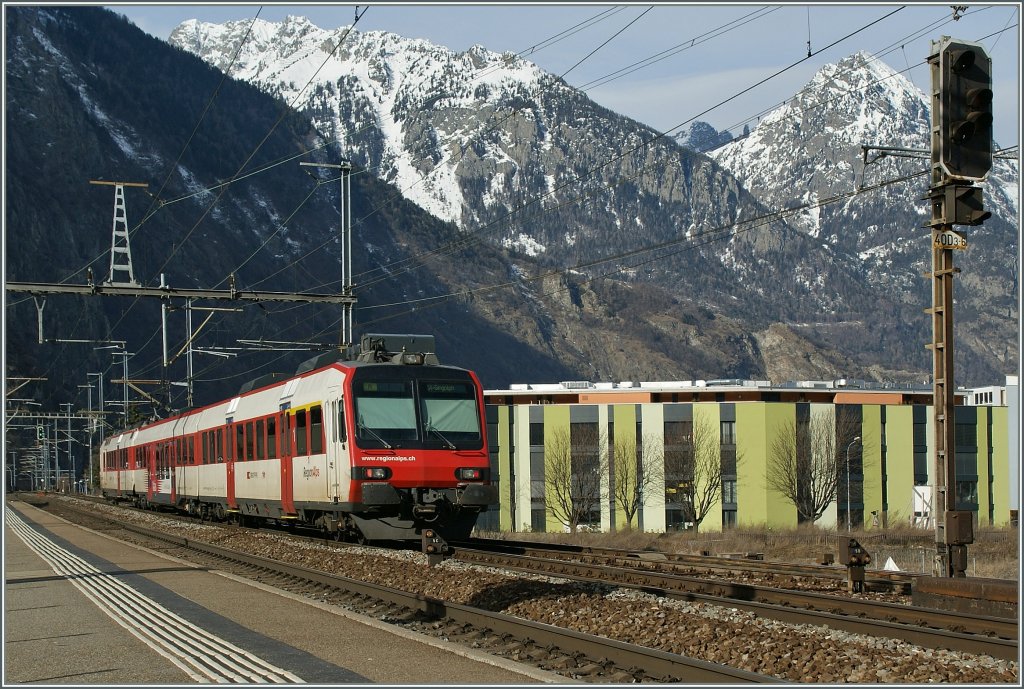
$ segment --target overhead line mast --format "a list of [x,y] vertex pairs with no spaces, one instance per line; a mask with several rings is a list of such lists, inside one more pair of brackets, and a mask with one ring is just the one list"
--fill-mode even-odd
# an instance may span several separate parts
[[[135,280],[130,247],[130,242],[124,193],[124,187],[149,188],[147,183],[116,181],[90,180],[89,184],[100,185],[107,185],[115,187],[110,258],[110,270],[106,285],[120,285],[136,286],[140,284]],[[117,280],[115,273],[127,273],[127,280]]]
[[341,302],[343,310],[339,347],[343,349],[351,346],[353,341],[352,307],[355,302],[352,292],[351,210],[351,163],[346,160],[339,164],[300,162],[300,166],[328,168],[340,170],[339,212],[340,216],[340,245],[342,254],[340,258],[341,280],[341,294],[351,298],[350,302]]

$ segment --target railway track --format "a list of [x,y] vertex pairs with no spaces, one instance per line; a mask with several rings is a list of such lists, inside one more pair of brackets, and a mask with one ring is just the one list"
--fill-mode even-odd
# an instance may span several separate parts
[[[669,574],[625,566],[568,560],[561,556],[545,557],[543,548],[531,548],[532,556],[502,552],[506,548],[486,549],[459,547],[454,555],[458,559],[475,564],[594,583],[611,583],[674,599],[733,607],[789,623],[822,625],[849,632],[900,639],[930,648],[942,648],[990,655],[997,658],[1016,659],[1018,654],[1018,624],[1011,620],[815,593]],[[607,560],[616,562],[622,558],[613,555]]]
[[[719,572],[733,577],[738,572],[767,574],[841,582],[847,579],[846,567],[831,565],[815,565],[762,560],[759,553],[739,554],[734,557],[643,551],[565,544],[544,544],[528,541],[515,541],[477,538],[458,544],[463,547],[524,555],[534,555],[551,558],[558,557],[598,563],[604,563],[614,560],[625,566],[634,565],[670,573]],[[909,596],[915,580],[920,576],[913,573],[870,570],[865,573],[866,591],[888,591]]]
[[106,521],[106,531],[113,529],[124,530],[156,545],[161,551],[199,565],[222,570],[323,602],[345,606],[391,623],[465,644],[576,679],[597,683],[668,682],[705,683],[776,683],[778,679],[704,661],[469,606],[452,603],[393,588],[297,566],[121,521],[106,519],[94,512],[82,512],[88,519]]
[[[333,558],[331,550],[351,546],[317,537],[299,537],[289,533],[222,526],[223,536],[209,533],[208,526],[190,518],[176,518],[175,533],[191,536],[207,530],[202,539],[219,543],[229,543],[248,552],[273,552],[275,557],[319,570],[325,569],[365,581],[384,582],[401,590],[425,593],[420,598],[453,601],[492,611],[499,610],[519,618],[549,623],[559,629],[571,626],[588,634],[618,638],[642,647],[659,647],[674,657],[693,656],[714,664],[723,663],[791,681],[847,682],[866,681],[943,681],[960,675],[962,667],[974,667],[975,660],[956,661],[956,669],[930,670],[931,658],[943,658],[949,648],[1006,660],[983,661],[984,667],[992,663],[1010,667],[1011,677],[1016,678],[1016,640],[984,638],[957,630],[924,631],[930,642],[915,629],[922,624],[901,625],[884,620],[866,620],[846,615],[827,632],[825,618],[836,611],[814,611],[778,606],[770,613],[770,607],[750,600],[750,591],[732,599],[687,592],[676,594],[643,580],[618,584],[602,573],[589,579],[569,572],[543,572],[544,576],[517,580],[525,586],[500,583],[499,574],[467,567],[468,561],[457,557],[469,548],[460,545],[452,561],[435,570],[423,567],[420,554],[406,550],[399,552],[357,547],[351,557]],[[578,661],[550,648],[538,648],[509,634],[507,644],[478,628],[469,628],[469,645],[487,648],[497,654],[558,671],[557,665],[571,665],[563,674],[593,682],[609,681],[608,676],[615,675],[616,681],[631,682],[635,668],[581,660],[587,656],[576,651]],[[377,613],[384,608],[370,607],[367,614],[398,621],[421,632],[453,638],[460,636],[454,630],[462,624],[410,617],[410,613]],[[728,620],[724,626],[698,618],[680,619],[664,627],[659,620],[665,613],[644,613],[658,608],[660,598],[682,610],[696,610],[703,606],[710,618]],[[143,524],[161,529],[154,521],[167,515],[139,512]],[[882,653],[866,661],[862,651],[848,654],[861,644]],[[570,562],[564,552],[554,560],[562,566],[581,567],[586,563]],[[916,643],[917,652],[908,648],[903,655],[891,655],[906,642]],[[538,571],[490,562],[502,571]],[[403,561],[410,567],[411,579],[392,563]],[[1005,673],[997,680],[987,679],[995,675],[977,675],[976,681],[1008,681]],[[726,646],[707,646],[703,639],[713,637]],[[637,576],[645,574],[635,566],[625,568]],[[367,559],[377,562],[369,569],[359,564]],[[710,632],[716,627],[731,630],[724,635]],[[290,548],[283,537],[300,541]],[[306,547],[319,555],[300,555]],[[612,601],[635,600],[625,607]],[[118,525],[134,520],[117,517]],[[789,664],[790,651],[798,665]],[[782,630],[789,622],[801,624]],[[572,591],[590,591],[581,597]],[[586,620],[585,624],[571,624],[573,620]],[[102,508],[101,512],[111,513],[111,508]],[[549,580],[554,575],[563,583]],[[792,591],[782,592],[791,599]],[[824,596],[834,603],[836,597]],[[940,611],[925,610],[926,615]],[[616,630],[634,630],[624,634]],[[738,587],[746,585],[723,582]]]

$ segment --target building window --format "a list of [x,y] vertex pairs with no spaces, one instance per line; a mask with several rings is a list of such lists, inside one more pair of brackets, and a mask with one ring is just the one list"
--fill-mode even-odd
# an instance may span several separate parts
[[955,443],[956,447],[977,447],[977,431],[976,424],[955,424]]
[[675,508],[668,508],[666,511],[666,531],[680,531],[687,530],[693,524],[686,521],[686,517],[683,511]]
[[736,484],[736,480],[734,479],[729,480],[723,479],[722,484],[722,500],[723,504],[737,504]]
[[530,422],[530,445],[536,446],[540,446],[544,445],[544,424],[541,422]]
[[735,430],[735,421],[721,421],[721,445],[736,445]]
[[914,462],[914,485],[928,485],[928,463],[929,459],[928,454],[924,451],[918,451],[916,448],[913,456]]
[[957,500],[958,506],[962,506],[967,505],[976,506],[978,502],[977,481],[956,481]]
[[543,533],[546,528],[545,510],[543,508],[537,509],[536,508],[531,510],[531,530],[534,532]]
[[736,459],[737,453],[735,446],[725,446],[720,449],[721,467],[722,474],[737,474],[737,463]]
[[723,510],[722,515],[722,524],[723,528],[734,528],[737,524],[737,510]]

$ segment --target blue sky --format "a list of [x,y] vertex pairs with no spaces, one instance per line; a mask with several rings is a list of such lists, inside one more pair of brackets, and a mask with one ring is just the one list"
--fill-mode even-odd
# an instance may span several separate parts
[[[524,56],[546,70],[562,76],[600,104],[664,131],[696,117],[738,135],[745,123],[756,124],[756,116],[796,93],[820,67],[863,49],[880,56],[892,68],[904,71],[917,87],[927,92],[931,83],[926,61],[931,41],[946,35],[983,44],[993,58],[995,139],[1002,148],[1020,143],[1020,30],[1019,3],[972,4],[956,22],[950,4],[726,4],[706,5],[678,4],[434,4],[360,4],[359,31],[381,30],[431,41],[461,52],[476,43],[494,51],[522,52],[586,20],[593,20],[569,37]],[[262,19],[275,22],[290,14],[304,16],[325,29],[352,24],[356,4],[256,5],[222,4],[106,5],[162,40],[182,21],[192,18],[210,22],[250,19],[259,11]],[[600,86],[592,82],[666,50],[676,54]],[[722,106],[717,105],[776,72],[799,61],[796,67]],[[898,146],[901,142],[870,142]]]

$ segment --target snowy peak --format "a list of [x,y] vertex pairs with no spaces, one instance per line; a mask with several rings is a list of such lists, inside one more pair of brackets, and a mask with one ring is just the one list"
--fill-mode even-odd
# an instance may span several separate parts
[[[765,118],[750,134],[709,153],[768,208],[802,210],[790,223],[833,251],[840,260],[858,270],[871,283],[909,303],[927,304],[931,294],[919,278],[930,261],[926,241],[930,209],[925,200],[929,184],[930,110],[927,96],[906,78],[869,53],[860,52],[821,69],[799,93]],[[960,303],[979,320],[962,324],[965,339],[1012,341],[1018,312],[1015,297],[1016,269],[1013,258],[1019,239],[1018,206],[1020,176],[1016,165],[997,159],[984,185],[984,206],[994,214],[981,229],[969,230],[973,248],[961,258],[965,279],[972,287],[959,295]],[[994,368],[1011,370],[1016,363],[1012,354],[1001,352],[990,357]],[[886,153],[864,146],[918,149],[918,157]],[[984,335],[970,331],[983,321],[990,324]]]
[[[542,90],[541,83],[551,77],[516,55],[494,53],[477,44],[462,54],[420,39],[411,39],[380,31],[362,33],[347,26],[327,31],[300,17],[290,17],[283,22],[245,21],[216,25],[191,20],[180,25],[170,36],[170,42],[204,59],[238,79],[249,81],[307,112],[321,132],[339,141],[346,155],[381,178],[400,187],[406,197],[440,219],[464,225],[466,210],[458,177],[467,146],[494,125],[485,118],[513,99],[526,98]],[[500,141],[483,144],[491,158],[502,160],[509,157]]]
[[[784,207],[848,189],[861,168],[862,145],[925,148],[928,144],[930,119],[927,98],[918,88],[875,56],[861,51],[834,64],[826,65],[786,104],[766,116],[750,134],[708,154],[764,199]],[[789,166],[803,181],[794,188],[804,190],[803,198],[793,199],[793,179],[778,173],[780,163]],[[817,215],[804,217],[799,224],[814,236],[818,232]]]

